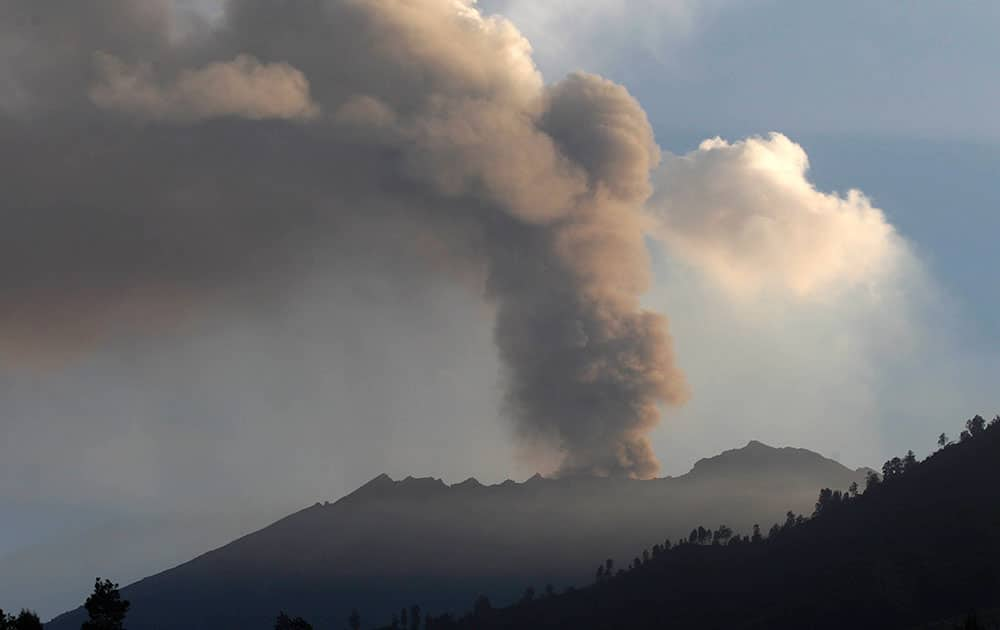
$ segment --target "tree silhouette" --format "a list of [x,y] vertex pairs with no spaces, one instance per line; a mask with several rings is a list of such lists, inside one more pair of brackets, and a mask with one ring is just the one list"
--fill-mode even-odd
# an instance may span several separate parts
[[882,482],[877,472],[869,471],[866,476],[866,483],[865,488],[866,492],[877,486]]
[[894,457],[886,462],[883,466],[882,470],[883,474],[883,479],[886,483],[892,481],[900,477],[904,471],[904,466],[903,461],[898,457]]
[[709,543],[711,539],[712,532],[700,525],[697,529],[697,539],[699,544],[704,544]]
[[829,488],[823,488],[820,492],[814,510],[814,516],[818,515],[827,510],[828,510],[832,502],[833,491]]
[[312,626],[301,617],[290,618],[284,611],[281,611],[276,619],[275,623],[274,630],[313,630]]
[[985,419],[981,415],[977,415],[966,422],[966,430],[970,433],[971,437],[977,437],[985,431],[986,425]]
[[451,613],[445,613],[435,617],[427,615],[425,621],[425,626],[426,630],[453,630],[458,627],[458,625],[453,617]]
[[95,582],[94,592],[88,597],[84,605],[90,619],[82,624],[81,630],[122,630],[125,617],[130,605],[130,601],[120,599],[119,585],[108,580],[97,578]]
[[733,536],[733,530],[726,525],[722,524],[713,534],[713,544],[724,544]]
[[786,512],[786,518],[785,522],[782,527],[782,530],[788,530],[792,528],[796,525],[796,515],[791,511]]
[[[840,507],[848,500],[848,494],[844,493],[839,490],[833,490],[825,488],[820,491],[815,507],[813,517],[818,515]],[[857,484],[852,484],[851,492],[857,493]]]
[[943,432],[939,435],[937,443],[940,448],[943,448],[948,445],[949,441],[947,434]]
[[522,596],[521,602],[530,602],[534,600],[535,594],[535,589],[529,585],[525,590]]
[[0,630],[43,630],[43,626],[37,614],[23,608],[17,616],[9,615],[5,614],[0,608]]
[[473,615],[478,618],[486,617],[492,610],[492,605],[488,597],[484,595],[480,595],[475,601],[473,605]]
[[14,626],[15,630],[43,630],[43,625],[39,617],[35,612],[24,609],[22,609],[14,621]]
[[348,625],[351,630],[359,630],[361,626],[361,619],[359,611],[353,608],[348,618]]
[[753,524],[753,532],[751,538],[751,543],[758,543],[763,541],[763,537],[761,533],[760,524]]

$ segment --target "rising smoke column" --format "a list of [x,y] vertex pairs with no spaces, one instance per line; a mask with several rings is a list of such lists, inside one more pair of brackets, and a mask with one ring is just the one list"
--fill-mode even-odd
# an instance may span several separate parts
[[648,171],[658,162],[658,152],[644,112],[622,87],[593,75],[575,74],[550,89],[542,126],[564,153],[585,169],[588,185],[566,218],[514,241],[528,244],[529,249],[493,258],[491,285],[499,302],[497,341],[501,356],[510,368],[510,404],[523,429],[549,437],[567,452],[562,472],[649,477],[659,468],[645,435],[659,420],[658,403],[681,401],[685,393],[683,378],[674,366],[665,317],[640,309],[638,301],[649,281],[647,256],[636,210],[649,194]]
[[[2,217],[9,226],[0,249],[0,285],[15,315],[0,320],[0,337],[34,345],[68,343],[66,337],[100,337],[126,313],[169,310],[171,304],[205,302],[234,291],[278,285],[306,259],[335,267],[345,243],[363,233],[378,241],[379,230],[429,232],[441,243],[456,274],[470,263],[483,269],[486,297],[496,305],[495,340],[506,371],[507,408],[524,440],[540,440],[564,454],[561,473],[649,477],[659,468],[645,435],[659,420],[659,406],[683,400],[684,380],[675,367],[665,318],[638,305],[650,279],[639,210],[650,193],[649,174],[660,158],[645,112],[624,88],[596,76],[579,73],[546,87],[532,61],[528,43],[507,20],[481,15],[469,0],[232,1],[220,23],[180,23],[170,1],[94,0],[75,4],[70,14],[30,0],[13,0],[0,11],[0,41],[18,53],[0,61],[2,158],[17,169]],[[73,325],[52,313],[74,312]]]

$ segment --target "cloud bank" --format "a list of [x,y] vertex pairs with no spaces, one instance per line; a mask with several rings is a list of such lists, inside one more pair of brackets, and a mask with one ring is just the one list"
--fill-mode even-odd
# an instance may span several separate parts
[[641,304],[652,282],[646,236],[662,239],[674,259],[696,267],[736,297],[774,290],[799,298],[821,298],[891,277],[907,249],[880,211],[858,191],[841,195],[818,192],[807,179],[808,160],[803,149],[780,134],[734,142],[710,139],[688,155],[661,154],[644,111],[625,88],[599,76],[577,72],[547,86],[533,61],[531,46],[509,20],[479,12],[473,2],[444,0],[329,1],[308,3],[232,2],[213,20],[179,27],[172,3],[95,0],[62,12],[27,0],[4,4],[2,41],[17,53],[0,61],[8,90],[1,91],[0,150],[10,167],[0,251],[0,345],[19,359],[90,349],[122,335],[144,336],[210,312],[238,318],[282,302],[299,277],[319,273],[335,279],[398,257],[410,262],[393,267],[403,282],[426,275],[471,288],[492,307],[495,346],[504,372],[504,408],[524,444],[542,444],[560,454],[559,472],[649,477],[659,469],[648,438],[665,408],[688,398],[663,315]]

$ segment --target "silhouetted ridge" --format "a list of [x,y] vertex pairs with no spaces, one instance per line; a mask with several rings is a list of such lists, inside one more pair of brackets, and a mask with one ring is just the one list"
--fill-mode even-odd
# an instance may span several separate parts
[[694,465],[692,469],[685,477],[708,477],[730,474],[734,469],[744,473],[770,473],[776,466],[780,467],[780,471],[785,474],[799,470],[813,474],[819,470],[841,472],[848,469],[837,462],[807,449],[788,447],[773,447],[753,439],[743,448],[727,450],[716,456],[699,460]]
[[382,473],[370,481],[359,488],[359,492],[368,488],[383,487],[387,485],[391,485],[395,483],[388,474]]
[[386,474],[382,473],[354,491],[347,497],[359,497],[376,496],[381,495],[394,489],[397,483]]
[[[691,523],[726,521],[744,531],[754,523],[779,519],[787,509],[811,510],[819,486],[846,488],[853,480],[862,483],[864,477],[817,455],[804,463],[789,450],[769,449],[772,460],[759,471],[750,470],[747,457],[735,457],[717,469],[704,464],[683,477],[641,481],[583,476],[549,479],[536,475],[520,483],[510,480],[486,486],[473,478],[450,486],[439,479],[409,477],[397,481],[381,474],[337,502],[316,504],[219,549],[122,589],[123,595],[135,604],[128,623],[129,630],[166,630],[199,627],[239,630],[270,627],[281,609],[301,616],[318,628],[339,628],[355,606],[370,620],[388,619],[392,612],[416,602],[433,611],[462,610],[480,593],[488,593],[498,606],[521,597],[525,584],[583,585],[592,578],[594,557],[629,557],[639,548],[688,533]],[[78,630],[79,612],[54,620],[52,630]]]
[[[630,555],[608,558],[635,558],[619,564],[595,554],[596,583],[586,588],[540,598],[529,588],[519,604],[503,610],[479,607],[457,621],[448,617],[436,618],[430,630],[524,628],[629,628],[812,629],[875,628],[919,629],[979,628],[974,611],[987,611],[1000,605],[1000,416],[988,425],[979,416],[969,421],[958,445],[940,436],[941,449],[920,463],[912,452],[885,462],[883,479],[871,472],[864,489],[853,487],[847,492],[822,488],[811,512],[799,516],[789,512],[781,523],[760,522],[767,534],[710,522],[711,529],[693,521],[689,537],[653,544],[652,551],[636,549]],[[755,463],[756,454],[780,451],[795,461],[815,461],[819,456],[800,449],[777,449],[753,442],[744,448],[701,461],[702,472],[730,465],[735,461]]]
[[478,489],[484,487],[478,480],[473,477],[469,477],[469,478],[459,483],[453,485],[452,487],[458,489]]

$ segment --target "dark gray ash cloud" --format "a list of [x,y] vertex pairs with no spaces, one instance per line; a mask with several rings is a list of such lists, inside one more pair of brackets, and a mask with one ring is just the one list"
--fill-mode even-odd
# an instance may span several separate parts
[[645,435],[658,423],[661,405],[683,402],[687,388],[674,362],[665,318],[639,306],[651,278],[639,210],[650,194],[649,176],[660,155],[644,111],[622,86],[582,72],[546,86],[535,68],[527,41],[503,18],[482,16],[468,0],[231,1],[219,23],[181,22],[169,1],[94,0],[64,5],[12,0],[0,7],[0,40],[6,53],[0,63],[0,158],[9,181],[0,212],[6,228],[0,236],[0,341],[5,350],[33,357],[84,350],[126,326],[157,326],[205,308],[246,307],[246,299],[266,302],[304,267],[337,266],[367,238],[377,256],[380,240],[405,243],[433,269],[460,282],[476,277],[496,310],[495,341],[506,371],[507,409],[525,440],[538,440],[563,454],[562,473],[652,477],[659,467]]

